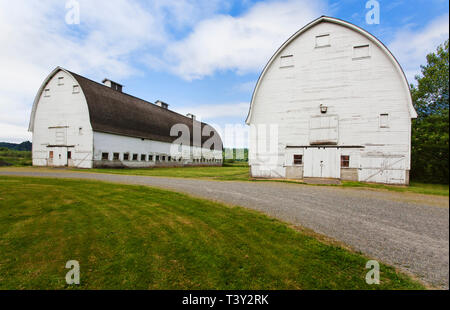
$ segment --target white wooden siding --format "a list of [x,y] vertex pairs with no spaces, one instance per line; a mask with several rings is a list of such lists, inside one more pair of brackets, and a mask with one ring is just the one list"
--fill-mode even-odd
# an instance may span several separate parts
[[[279,156],[278,165],[266,165],[258,159],[263,156],[256,151],[250,153],[256,155],[249,159],[253,175],[267,177],[273,174],[278,177],[285,172],[284,167],[287,163],[285,154],[287,146],[305,146],[311,143],[335,142],[340,146],[356,146],[351,152],[351,167],[357,161],[361,180],[371,172],[366,161],[360,159],[364,154],[376,151],[386,156],[400,156],[404,158],[402,170],[410,170],[410,143],[411,111],[403,77],[396,68],[391,57],[368,37],[343,25],[327,22],[321,22],[302,33],[281,50],[280,55],[293,55],[295,66],[287,68],[281,68],[273,63],[267,68],[255,92],[248,122],[252,125],[265,124],[278,124]],[[336,131],[320,128],[314,120],[321,117],[320,104],[327,106],[327,116],[336,115]],[[327,47],[317,48],[317,35],[329,34],[329,43]],[[399,183],[402,177],[393,172],[393,177],[371,180],[389,183]],[[388,114],[389,126],[383,128],[380,124],[380,114]],[[250,146],[257,144],[258,134],[250,134]],[[355,55],[354,46],[370,46],[359,50]],[[305,173],[309,173],[306,166],[307,157],[305,152]]]

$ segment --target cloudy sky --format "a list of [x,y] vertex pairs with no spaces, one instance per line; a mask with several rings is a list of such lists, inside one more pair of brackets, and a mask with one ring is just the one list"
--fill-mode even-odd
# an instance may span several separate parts
[[170,104],[170,108],[181,113],[194,113],[203,120],[224,128],[226,124],[243,125],[255,83],[266,62],[282,43],[305,24],[322,15],[332,16],[346,20],[368,30],[388,46],[401,63],[410,82],[414,82],[414,76],[425,61],[425,55],[433,50],[448,37],[449,17],[448,0],[380,1],[380,25],[366,25],[366,0],[272,0],[268,1],[168,0],[141,1],[135,0],[78,0],[80,11],[80,24],[67,24],[72,0],[14,0],[0,0],[0,141],[19,142],[32,139],[27,130],[33,99],[44,78],[58,65],[98,81],[106,77],[126,85],[124,91],[152,102],[160,99]]

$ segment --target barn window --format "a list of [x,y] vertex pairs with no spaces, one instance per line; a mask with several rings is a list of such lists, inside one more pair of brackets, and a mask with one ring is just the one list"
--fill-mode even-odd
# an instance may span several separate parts
[[146,155],[145,154],[141,154],[141,161],[146,161]]
[[72,159],[72,152],[70,151],[67,152],[67,157],[68,159]]
[[79,93],[80,92],[80,88],[79,85],[74,85],[73,87],[73,91],[74,95],[75,93]]
[[160,156],[158,155],[156,155],[156,161],[159,161],[160,160]]
[[128,153],[124,153],[124,160],[128,161],[129,159],[129,154]]
[[119,155],[119,153],[113,153],[113,160],[119,160],[120,153]]
[[153,155],[148,155],[149,161],[153,161]]
[[342,155],[341,158],[341,168],[348,168],[349,166],[350,160],[350,156],[346,155]]
[[294,165],[301,165],[303,164],[302,159],[303,155],[298,154],[294,154],[296,155],[293,155],[293,161]]
[[64,85],[64,77],[58,77],[58,84],[59,86]]
[[133,161],[137,161],[138,159],[138,154],[133,154]]
[[54,158],[54,153],[55,152],[51,151],[49,153],[49,158],[52,159]]
[[317,48],[324,47],[329,47],[330,45],[330,34],[324,34],[316,36],[316,43],[315,47]]
[[367,43],[366,45],[362,45],[356,46],[353,47],[353,59],[360,59],[370,57],[370,51],[369,46]]
[[165,161],[166,160],[166,156],[162,156],[162,161]]
[[168,160],[169,162],[172,161],[172,157],[170,156],[168,156]]
[[280,66],[281,68],[292,67],[294,64],[293,59],[293,55],[285,55],[280,57]]
[[110,153],[104,152],[102,154],[102,160],[108,160],[109,154]]
[[380,128],[389,128],[389,114],[380,114]]
[[45,89],[44,92],[44,97],[50,97],[50,89]]

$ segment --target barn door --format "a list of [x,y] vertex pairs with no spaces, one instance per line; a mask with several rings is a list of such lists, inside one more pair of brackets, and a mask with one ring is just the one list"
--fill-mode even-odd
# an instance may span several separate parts
[[54,147],[49,149],[49,156],[48,165],[50,166],[54,166],[58,167],[67,166],[68,164],[68,156],[67,147]]
[[359,180],[363,182],[371,182],[391,184],[406,184],[406,157],[403,155],[394,156],[396,155],[384,156],[380,155],[376,156],[372,155],[366,155],[361,158],[362,168],[359,173]]
[[304,167],[304,177],[334,178],[340,178],[340,170],[339,153],[337,148],[332,147],[322,148],[318,147],[310,148],[309,147],[305,150]]

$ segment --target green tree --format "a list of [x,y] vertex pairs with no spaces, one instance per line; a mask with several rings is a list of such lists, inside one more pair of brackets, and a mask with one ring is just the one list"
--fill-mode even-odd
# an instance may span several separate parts
[[449,68],[449,39],[446,42],[438,47],[436,53],[431,53],[427,55],[427,64],[421,67],[421,75],[416,76],[417,86],[411,85],[411,92],[414,105],[418,114],[418,118],[412,122],[412,163],[411,178],[415,180],[437,183],[449,183]]

